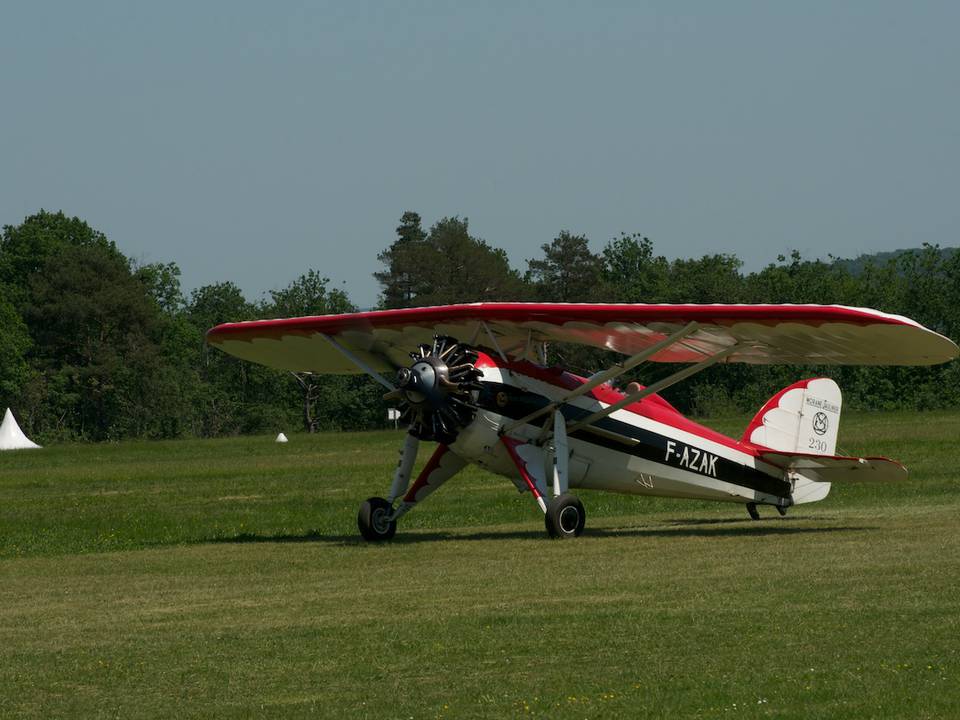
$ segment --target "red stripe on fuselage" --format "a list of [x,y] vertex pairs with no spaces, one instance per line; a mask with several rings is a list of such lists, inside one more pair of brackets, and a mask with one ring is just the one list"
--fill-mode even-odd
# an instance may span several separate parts
[[[624,411],[646,418],[756,457],[760,454],[753,446],[743,444],[712,429],[699,424],[685,417],[664,399],[656,393],[624,407]],[[476,365],[480,370],[484,367],[495,367],[542,382],[567,391],[574,390],[588,380],[557,367],[544,367],[525,360],[510,360],[505,362],[480,351]],[[624,398],[625,394],[608,385],[600,385],[584,395],[607,405],[615,404]]]

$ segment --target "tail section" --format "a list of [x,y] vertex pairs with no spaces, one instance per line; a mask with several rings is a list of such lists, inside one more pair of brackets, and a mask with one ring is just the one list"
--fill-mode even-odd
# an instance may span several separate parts
[[801,453],[813,455],[835,455],[836,450],[842,399],[840,388],[831,378],[815,378],[794,383],[773,396],[760,410],[748,426],[742,438],[743,442],[786,453]]
[[836,449],[842,400],[839,386],[830,378],[816,378],[798,382],[780,391],[765,404],[747,427],[741,441],[757,447],[761,461],[782,469],[791,483],[791,497],[793,504],[815,502],[826,497],[834,481],[895,481],[907,478],[907,470],[899,463],[883,457],[849,457],[836,455]]

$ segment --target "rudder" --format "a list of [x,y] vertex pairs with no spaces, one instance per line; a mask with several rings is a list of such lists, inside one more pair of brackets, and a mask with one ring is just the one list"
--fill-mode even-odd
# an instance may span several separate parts
[[794,383],[773,396],[760,410],[748,426],[741,440],[757,446],[790,453],[803,453],[815,455],[835,455],[836,451],[842,400],[842,394],[836,382],[829,378],[814,378]]

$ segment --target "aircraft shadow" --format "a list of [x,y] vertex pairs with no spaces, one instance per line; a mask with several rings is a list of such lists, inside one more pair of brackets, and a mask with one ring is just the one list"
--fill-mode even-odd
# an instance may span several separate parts
[[[798,527],[783,524],[788,518],[779,518],[770,522],[738,520],[703,520],[669,521],[671,525],[651,527],[586,528],[581,536],[593,538],[657,537],[751,537],[780,536],[872,531],[877,527],[863,526]],[[542,542],[546,534],[540,528],[531,530],[454,532],[438,531],[414,531],[400,532],[391,540],[391,544],[407,544],[443,541],[527,540]],[[200,542],[235,544],[254,543],[321,543],[343,545],[368,546],[357,534],[325,534],[314,531],[302,534],[261,535],[250,533],[243,533],[228,537],[209,538]],[[701,527],[705,525],[718,525],[738,522],[741,527]]]

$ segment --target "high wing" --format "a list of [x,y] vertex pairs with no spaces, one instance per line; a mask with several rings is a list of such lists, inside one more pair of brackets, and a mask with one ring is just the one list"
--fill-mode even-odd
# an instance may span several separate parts
[[339,374],[352,374],[366,371],[388,372],[409,364],[409,351],[440,333],[506,355],[531,355],[539,343],[577,343],[635,356],[678,333],[683,338],[667,344],[648,359],[656,362],[699,363],[722,352],[725,361],[758,364],[880,365],[934,365],[958,357],[957,344],[907,318],[873,310],[831,305],[704,305],[512,303],[479,303],[221,324],[207,332],[208,342],[237,357],[284,370]]

